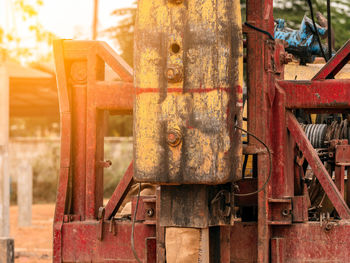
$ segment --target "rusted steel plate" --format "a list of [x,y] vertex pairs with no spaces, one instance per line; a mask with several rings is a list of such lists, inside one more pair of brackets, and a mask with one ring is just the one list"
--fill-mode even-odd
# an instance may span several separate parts
[[336,145],[335,160],[336,164],[346,165],[346,164],[350,166],[350,145]]
[[312,146],[310,142],[307,138],[303,130],[296,119],[292,113],[288,112],[287,115],[287,122],[288,128],[291,133],[300,149],[303,153],[305,157],[328,197],[332,203],[334,207],[342,219],[350,219],[350,211],[348,207],[341,194],[332,180],[323,164],[319,158],[316,151]]
[[350,80],[325,80],[323,81],[278,81],[278,85],[285,91],[286,95],[286,107],[292,109],[298,109],[296,108],[305,109],[346,109],[350,108]]
[[[285,263],[316,262],[324,262],[328,263],[341,262],[347,262],[350,257],[350,227],[349,223],[343,223],[335,224],[329,231],[325,230],[326,224],[320,224],[320,222],[311,222],[307,223],[301,223],[295,224],[285,227],[280,226],[274,229],[274,237],[284,238],[284,257],[271,258],[271,262],[278,262],[277,259],[281,260]],[[257,241],[257,223],[247,223],[237,222],[231,229],[231,262],[256,262],[257,252],[257,246],[255,245]],[[278,256],[278,254],[273,253],[272,257]]]
[[[106,221],[103,225],[103,238],[100,242],[97,237],[99,230],[99,221],[90,222],[77,222],[64,224],[62,230],[63,234],[62,245],[62,262],[133,262],[137,262],[131,250],[131,222],[114,222],[115,234],[110,231],[110,222]],[[146,239],[150,237],[155,237],[155,226],[150,226],[139,223],[135,223],[135,237],[134,241],[135,245],[135,249],[140,259],[145,260],[147,255],[151,254],[149,251],[147,254]]]
[[139,0],[137,21],[135,31],[135,86],[134,133],[135,178],[140,181],[167,184],[175,183],[194,184],[222,184],[241,177],[241,139],[240,132],[233,128],[234,123],[241,124],[242,91],[242,50],[243,44],[240,23],[240,10],[235,10],[236,4],[225,0],[209,1],[196,0],[183,3],[153,0]]

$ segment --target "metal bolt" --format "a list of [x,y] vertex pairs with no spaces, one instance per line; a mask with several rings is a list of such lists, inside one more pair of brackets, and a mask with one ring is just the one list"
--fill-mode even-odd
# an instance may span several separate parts
[[174,83],[181,82],[182,80],[182,69],[177,65],[171,65],[173,66],[169,66],[166,72],[166,76],[169,82]]
[[332,229],[334,226],[335,225],[330,222],[328,222],[325,226],[324,230],[327,232],[331,230],[332,230]]
[[152,217],[154,214],[154,210],[152,208],[148,208],[150,209],[147,209],[146,213],[148,217]]
[[180,131],[180,130],[175,129],[168,131],[167,142],[170,146],[175,147],[181,143],[182,139],[182,135]]
[[87,66],[86,62],[82,62],[78,61],[79,62],[74,62],[71,66],[71,77],[73,81],[74,82],[82,84],[82,83],[86,83],[87,79]]
[[288,63],[293,61],[293,55],[288,53],[283,53],[285,54],[281,54],[281,63],[284,64],[288,64]]
[[98,213],[98,218],[101,220],[103,220],[105,215],[105,208],[104,207],[100,207]]
[[182,0],[169,0],[169,2],[173,4],[177,4],[177,5],[182,3],[184,1]]
[[289,210],[285,209],[283,210],[282,211],[282,215],[284,216],[288,216],[290,214]]

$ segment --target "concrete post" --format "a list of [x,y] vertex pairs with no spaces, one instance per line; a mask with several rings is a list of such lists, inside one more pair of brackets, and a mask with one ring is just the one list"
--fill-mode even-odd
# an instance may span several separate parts
[[8,166],[8,152],[9,130],[9,79],[3,58],[0,56],[0,237],[9,237],[9,195],[10,183]]
[[8,153],[9,131],[9,78],[4,61],[5,61],[4,56],[5,52],[0,49],[0,262],[9,263],[14,262],[14,240],[9,237],[10,232],[9,217],[10,191],[9,160]]
[[5,238],[0,237],[0,262],[5,263],[13,263],[14,261],[14,240],[10,238],[5,237]]
[[32,176],[33,178],[32,171],[32,167],[28,160],[23,160],[19,166],[19,171],[17,179],[17,193],[18,215],[18,226],[22,227],[31,226],[32,218]]

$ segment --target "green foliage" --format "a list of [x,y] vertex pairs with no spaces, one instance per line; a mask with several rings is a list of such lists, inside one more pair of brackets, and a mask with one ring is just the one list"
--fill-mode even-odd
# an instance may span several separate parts
[[57,188],[59,171],[60,163],[60,148],[59,144],[51,144],[48,148],[43,155],[36,158],[32,164],[33,170],[33,203],[50,203],[55,202],[56,198],[56,192]]
[[[22,60],[28,62],[36,60],[47,61],[52,60],[52,53],[50,52],[42,53],[43,45],[48,48],[43,49],[48,51],[52,44],[53,39],[57,38],[54,34],[46,30],[42,24],[40,24],[37,18],[39,7],[43,5],[43,0],[15,0],[13,5],[14,7],[13,11],[16,18],[15,24],[21,29],[20,32],[26,32],[25,41],[24,41],[22,33],[18,33],[18,28],[14,28],[14,30],[6,33],[4,29],[0,27],[0,43],[5,50],[10,60],[18,61]],[[25,43],[31,43],[29,46]],[[33,42],[36,43],[33,47]]]
[[134,32],[134,27],[136,16],[136,2],[134,2],[134,6],[129,8],[118,9],[112,12],[112,15],[122,18],[117,26],[111,27],[104,32],[112,39],[116,40],[121,50],[121,55],[129,65],[133,66],[133,54]]
[[112,166],[108,169],[104,169],[104,178],[103,176],[104,184],[104,198],[110,198],[119,182],[125,173],[129,165],[133,158],[132,142],[127,139],[125,140],[121,140],[118,144],[109,142],[105,142],[104,150],[104,154],[105,160],[109,160],[112,162]]
[[110,115],[108,121],[108,132],[107,136],[116,137],[131,137],[133,134],[133,117],[129,115]]

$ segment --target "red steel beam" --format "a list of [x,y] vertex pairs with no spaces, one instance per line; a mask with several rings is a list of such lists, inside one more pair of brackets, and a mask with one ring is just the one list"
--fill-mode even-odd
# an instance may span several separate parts
[[[107,221],[102,223],[102,228],[100,228],[101,222],[94,220],[96,221],[86,221],[65,223],[62,228],[62,232],[64,233],[62,240],[62,261],[58,262],[90,262],[137,263],[135,258],[131,249],[131,240],[132,222],[119,222],[115,221],[112,223]],[[150,253],[155,254],[155,251],[147,251],[148,248],[147,243],[148,238],[155,237],[156,233],[155,225],[147,225],[136,221],[135,226],[134,243],[137,254],[142,262],[146,262],[146,255]],[[102,229],[102,241],[97,238]],[[147,262],[155,262],[155,257],[152,260]],[[111,230],[111,223],[113,225]]]
[[299,148],[303,153],[305,157],[328,197],[341,218],[344,219],[350,219],[350,210],[347,205],[338,189],[332,180],[322,162],[319,158],[316,151],[312,146],[310,142],[307,138],[302,128],[299,124],[297,120],[291,112],[287,112],[287,125],[290,132],[294,138]]
[[[247,27],[247,67],[248,105],[248,131],[256,135],[270,147],[272,135],[270,132],[271,128],[271,118],[272,112],[270,108],[274,98],[275,87],[274,84],[274,74],[271,59],[273,55],[273,48],[274,42],[271,41],[267,35]],[[262,263],[270,262],[269,247],[271,232],[271,228],[268,223],[269,206],[267,201],[271,194],[270,188],[268,185],[265,190],[258,193],[258,240],[257,244],[258,248],[257,262]],[[249,0],[246,5],[247,13],[247,22],[268,32],[273,35],[274,30],[273,7],[273,0]],[[258,154],[258,188],[261,188],[266,180],[268,172],[268,154]],[[261,146],[259,142],[249,135],[249,145]]]
[[325,80],[323,81],[278,81],[278,85],[285,91],[286,95],[286,107],[290,109],[295,109],[299,108],[306,109],[346,109],[350,108],[350,80]]
[[91,49],[92,52],[96,52],[97,55],[102,59],[112,68],[114,72],[118,74],[122,80],[122,81],[129,82],[133,82],[133,70],[111,47],[104,42],[99,42],[98,46],[95,48]]
[[316,74],[312,80],[318,80],[331,79],[335,77],[335,76],[344,66],[350,59],[350,40],[345,43],[345,44],[337,53],[336,55],[332,57],[324,67]]
[[132,113],[133,107],[133,90],[134,90],[132,81],[128,83],[124,82],[104,82],[100,81],[102,82],[97,82],[95,86],[91,87],[89,91],[92,95],[94,102],[94,106],[99,109],[111,110],[115,110]]

